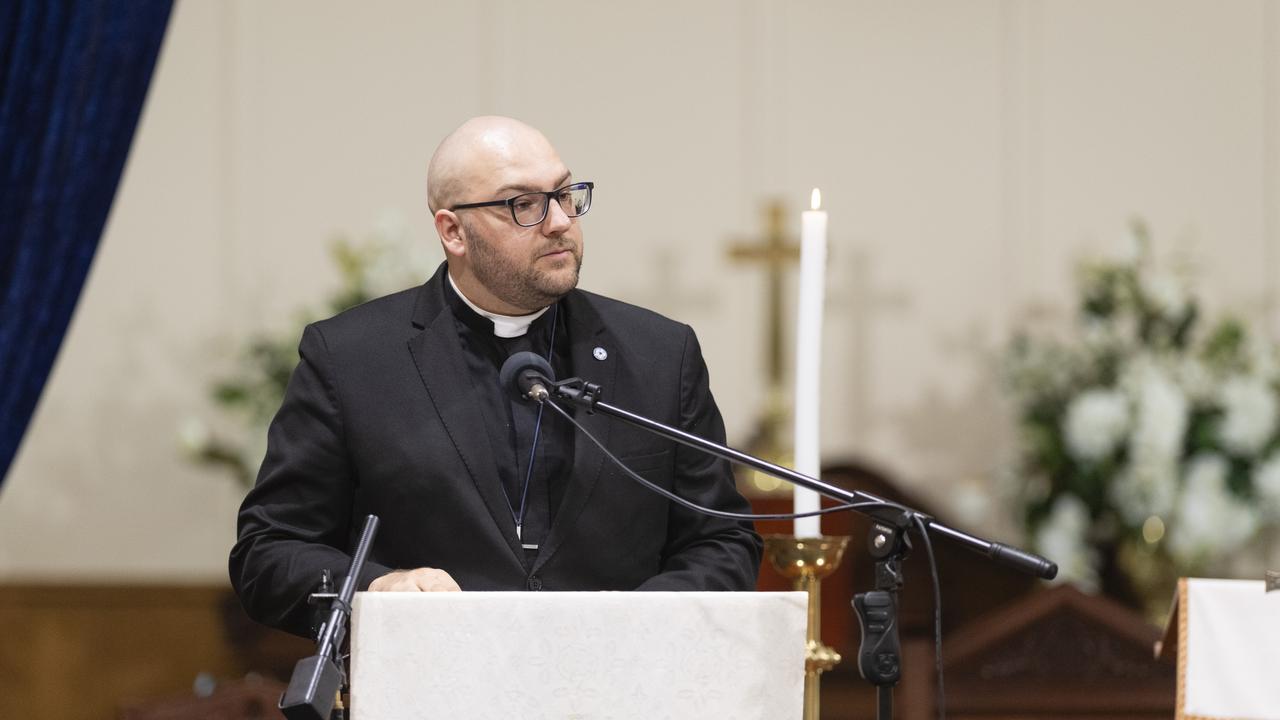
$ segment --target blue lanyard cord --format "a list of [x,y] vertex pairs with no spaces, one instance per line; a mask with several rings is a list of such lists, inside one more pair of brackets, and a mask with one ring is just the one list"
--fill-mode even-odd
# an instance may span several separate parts
[[514,513],[512,514],[518,529],[522,527],[522,520],[525,512],[527,497],[531,479],[537,444],[539,438],[543,409],[542,405],[539,408],[534,430],[533,441],[530,451],[529,463],[522,489],[520,505],[518,514]]
[[[522,533],[522,522],[526,508],[527,497],[533,471],[537,448],[540,436],[541,423],[545,404],[540,404],[538,409],[530,452],[526,475],[522,489],[519,510],[512,512],[519,539],[523,542]],[[550,364],[554,351],[554,346],[557,324],[558,303],[552,307],[550,343],[547,353],[547,360]]]

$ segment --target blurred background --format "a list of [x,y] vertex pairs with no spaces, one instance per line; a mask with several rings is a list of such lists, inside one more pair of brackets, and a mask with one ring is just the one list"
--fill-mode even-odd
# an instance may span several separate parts
[[[596,182],[581,286],[662,312],[698,331],[732,445],[758,441],[768,375],[768,267],[732,259],[733,246],[766,240],[768,207],[781,204],[784,230],[793,240],[814,186],[831,218],[820,416],[824,462],[862,464],[962,528],[1051,550],[1084,592],[1107,591],[1111,575],[1127,576],[1116,597],[1140,615],[1178,573],[1248,574],[1276,560],[1274,526],[1280,495],[1273,344],[1280,336],[1280,5],[1270,0],[1177,0],[894,2],[743,0],[559,3],[481,0],[466,2],[176,1],[127,164],[89,275],[48,383],[0,492],[0,616],[20,625],[22,657],[0,661],[0,705],[33,717],[109,717],[136,703],[214,684],[292,662],[240,652],[230,638],[226,562],[244,485],[235,468],[257,467],[265,412],[252,401],[296,344],[302,318],[320,316],[348,300],[419,284],[443,258],[425,202],[425,166],[438,140],[471,115],[514,115],[545,131],[577,178]],[[150,658],[91,693],[95,705],[67,707],[68,667],[90,675],[132,651]],[[783,381],[789,389],[796,267],[784,265]],[[1149,477],[1134,469],[1151,422],[1172,439]],[[1195,529],[1225,518],[1244,524],[1240,538],[1207,539]],[[152,641],[91,640],[128,621]],[[1182,496],[1219,514],[1193,518]]]

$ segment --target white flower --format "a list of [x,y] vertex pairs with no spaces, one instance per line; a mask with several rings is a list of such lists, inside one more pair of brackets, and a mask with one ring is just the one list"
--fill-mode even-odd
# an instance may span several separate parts
[[1212,373],[1202,360],[1195,356],[1188,356],[1178,360],[1174,372],[1176,381],[1191,402],[1201,404],[1208,403],[1214,398],[1217,388]]
[[1121,379],[1121,385],[1133,398],[1134,412],[1133,431],[1129,441],[1127,466],[1112,479],[1108,488],[1109,498],[1128,525],[1136,526],[1152,515],[1164,516],[1173,510],[1178,492],[1179,464],[1189,416],[1187,399],[1167,372],[1151,358],[1141,356],[1136,358]]
[[1169,550],[1178,561],[1188,564],[1201,563],[1238,548],[1251,538],[1258,525],[1259,518],[1252,508],[1237,499],[1225,485],[1229,466],[1227,460],[1219,454],[1206,453],[1196,456],[1188,463],[1183,492],[1169,534]]
[[1138,279],[1143,294],[1157,312],[1167,318],[1176,318],[1181,316],[1185,311],[1188,301],[1188,297],[1185,287],[1176,277],[1167,273],[1151,271],[1141,273]]
[[1252,480],[1256,492],[1264,513],[1272,517],[1280,517],[1280,450],[1272,454],[1266,461],[1255,467]]
[[1222,384],[1221,397],[1225,415],[1219,430],[1221,440],[1226,449],[1239,457],[1248,457],[1257,454],[1273,434],[1276,427],[1277,403],[1274,393],[1268,383],[1259,377],[1238,375],[1229,378]]
[[1074,457],[1083,461],[1095,461],[1104,458],[1118,447],[1128,429],[1129,423],[1129,405],[1127,399],[1120,393],[1113,390],[1089,389],[1073,399],[1067,409],[1064,425],[1064,432],[1068,448]]
[[1048,518],[1037,531],[1034,542],[1039,552],[1059,565],[1059,573],[1055,582],[1071,582],[1085,590],[1092,591],[1097,589],[1098,582],[1095,553],[1085,541],[1090,522],[1089,512],[1084,502],[1074,495],[1062,495],[1055,501]]
[[1110,499],[1128,525],[1137,526],[1153,515],[1166,516],[1173,510],[1177,499],[1179,470],[1175,459],[1170,457],[1140,457],[1131,460],[1127,467],[1111,480],[1108,490]]
[[1135,428],[1130,447],[1136,454],[1154,458],[1176,457],[1180,452],[1188,421],[1188,403],[1185,396],[1164,370],[1150,362],[1135,363],[1133,390],[1137,406]]
[[1135,427],[1130,442],[1130,461],[1141,464],[1160,464],[1177,460],[1180,455],[1188,421],[1188,402],[1186,397],[1165,371],[1149,360],[1141,360],[1134,363],[1130,373],[1123,381],[1135,398]]

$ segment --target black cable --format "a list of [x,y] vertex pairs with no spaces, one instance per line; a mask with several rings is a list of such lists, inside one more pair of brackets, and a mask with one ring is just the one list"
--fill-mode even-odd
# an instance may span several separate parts
[[566,411],[548,399],[543,401],[544,405],[550,406],[579,430],[616,465],[620,468],[633,480],[653,491],[682,506],[704,514],[725,519],[746,520],[784,520],[815,516],[848,510],[875,508],[889,508],[909,512],[907,508],[891,502],[868,501],[844,504],[802,513],[754,514],[729,512],[701,506],[686,499],[647,480],[633,471],[607,449],[600,441],[584,428]]
[[937,566],[927,526],[923,518],[918,514],[913,514],[912,518],[920,529],[920,535],[925,547],[931,574],[934,598],[935,622],[935,668],[937,676],[937,686],[936,690],[938,713],[939,720],[945,720],[946,715],[945,706],[945,697],[944,676],[942,656],[942,613],[940,583]]
[[930,569],[933,588],[935,615],[935,667],[937,675],[937,699],[939,720],[945,720],[945,695],[942,659],[942,620],[940,584],[936,561],[924,516],[898,503],[870,501],[845,504],[803,513],[757,514],[734,513],[700,506],[647,480],[629,468],[566,411],[550,399],[545,399],[542,404],[550,406],[583,434],[632,480],[682,506],[711,516],[729,519],[756,520],[781,520],[820,515],[845,510],[876,508],[890,508],[904,512],[917,524],[925,547]]

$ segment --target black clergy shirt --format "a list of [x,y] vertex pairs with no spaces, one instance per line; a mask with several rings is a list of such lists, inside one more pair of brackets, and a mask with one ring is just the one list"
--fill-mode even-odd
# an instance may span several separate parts
[[[448,281],[443,286],[447,304],[455,319],[476,401],[481,403],[490,442],[514,522],[521,512],[522,495],[526,497],[520,524],[525,564],[531,566],[547,534],[564,493],[567,477],[572,468],[574,445],[574,427],[553,410],[543,410],[539,424],[539,405],[517,397],[513,390],[499,386],[499,371],[506,359],[516,352],[530,351],[548,359],[556,378],[572,377],[566,319],[562,303],[558,302],[531,323],[525,334],[510,339],[496,336],[492,321],[473,310],[458,294]],[[549,352],[553,334],[555,348]]]

